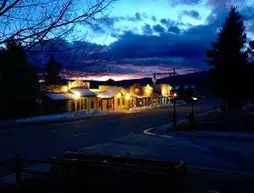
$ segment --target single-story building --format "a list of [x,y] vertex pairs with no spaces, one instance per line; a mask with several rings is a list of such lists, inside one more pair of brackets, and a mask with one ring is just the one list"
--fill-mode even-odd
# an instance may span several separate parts
[[69,107],[68,111],[74,111],[76,112],[82,110],[86,110],[89,112],[98,108],[97,102],[97,98],[95,93],[84,87],[78,87],[70,89],[70,92],[78,96],[76,100],[69,101]]
[[129,107],[129,95],[124,88],[115,86],[100,85],[102,86],[99,86],[99,89],[91,89],[92,91],[96,93],[98,104],[98,108],[101,110],[113,110],[128,109]]
[[69,107],[73,100],[74,102],[75,98],[75,95],[71,93],[62,93],[58,92],[60,93],[45,93],[45,94],[42,98],[43,109],[44,113],[49,114],[56,113],[60,113],[69,111],[70,107]]

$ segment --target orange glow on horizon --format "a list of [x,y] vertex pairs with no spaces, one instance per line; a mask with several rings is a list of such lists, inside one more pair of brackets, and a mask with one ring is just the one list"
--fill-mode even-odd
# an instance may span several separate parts
[[116,81],[126,80],[135,79],[140,79],[145,77],[141,75],[127,74],[125,75],[106,75],[98,77],[94,76],[96,77],[89,77],[85,79],[88,80],[102,81],[106,81],[110,79],[112,79]]
[[[70,72],[67,70],[63,71],[61,73],[62,78],[67,79],[74,80],[78,79],[81,80],[87,80],[102,81],[106,81],[110,79],[112,79],[116,81],[126,80],[135,79],[141,79],[147,77],[152,79],[153,75],[153,71],[150,73],[135,73],[137,74],[132,73],[128,74],[128,73],[125,74],[109,73],[102,75],[97,75],[99,76],[93,75],[89,75],[83,72],[77,72],[79,71],[74,72]],[[190,73],[189,69],[187,68],[179,70],[178,71],[179,74],[186,74]],[[163,75],[165,76],[161,76],[157,77],[160,79],[161,78],[167,77],[167,75]],[[192,69],[192,73],[194,72],[198,72],[198,70],[193,71]]]

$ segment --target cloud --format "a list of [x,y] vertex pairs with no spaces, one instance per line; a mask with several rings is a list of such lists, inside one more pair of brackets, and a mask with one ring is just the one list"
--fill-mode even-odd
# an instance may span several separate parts
[[[211,24],[216,26],[219,28],[221,28],[223,25],[228,14],[229,10],[230,9],[219,9],[221,10],[216,9],[211,12],[206,19],[206,23],[209,25]],[[253,31],[253,27],[252,27],[254,23],[254,7],[252,6],[246,6],[238,10],[243,17],[246,28],[246,30],[248,33],[252,33]]]
[[78,66],[80,67],[84,67],[87,63],[87,61],[91,60],[95,57],[99,57],[103,59],[108,51],[106,47],[96,44],[84,41],[80,41],[68,42],[62,39],[55,39],[57,40],[48,41],[44,41],[34,47],[31,53],[28,53],[29,56],[33,65],[38,65],[36,66],[44,67],[47,62],[50,55],[53,54],[58,62],[60,63],[62,67],[70,68]]
[[140,13],[137,12],[135,15],[135,16],[137,20],[141,20],[141,16]]
[[153,26],[153,30],[158,33],[164,33],[165,32],[165,28],[163,27],[159,24]]
[[171,20],[165,19],[167,18],[163,18],[159,21],[166,26],[170,23],[171,23]]
[[[189,66],[201,68],[207,68],[207,66],[204,62],[205,58],[206,49],[208,49],[212,41],[216,40],[216,30],[219,27],[213,24],[208,25],[201,25],[195,26],[179,34],[178,35],[179,29],[175,28],[168,29],[168,30],[176,33],[162,33],[158,36],[148,35],[141,35],[135,34],[131,32],[127,32],[119,38],[119,40],[112,44],[112,51],[120,58],[147,58],[156,57],[165,58],[163,57],[172,58],[183,58],[182,62],[179,66]],[[176,63],[171,61],[171,65]]]
[[106,25],[104,26],[108,27],[113,27],[116,21],[117,22],[121,19],[118,17],[104,17],[102,18],[98,21],[100,24]]
[[88,24],[91,30],[96,33],[100,33],[104,34],[106,32],[103,27],[102,28],[99,24],[95,23],[90,23]]
[[194,5],[198,4],[203,0],[169,0],[169,4],[172,6],[177,6],[182,4],[183,5]]
[[162,18],[160,21],[160,23],[164,26],[168,28],[174,26],[181,26],[186,25],[184,23],[180,22],[165,18]]
[[240,11],[244,17],[245,20],[254,20],[254,5],[252,6],[247,6],[240,10]]
[[206,24],[210,25],[212,25],[210,24],[215,25],[219,27],[223,27],[221,26],[223,25],[228,14],[229,10],[225,9],[221,10],[214,10],[207,16],[206,20]]
[[207,6],[213,9],[219,9],[230,8],[232,6],[242,7],[246,6],[249,1],[250,0],[207,0]]
[[116,37],[118,36],[116,32],[117,29],[118,33],[120,31],[124,31],[115,28],[116,25],[115,24],[120,22],[125,23],[126,21],[129,22],[137,22],[142,21],[143,18],[147,19],[148,18],[149,18],[147,14],[145,13],[140,14],[138,12],[132,16],[111,16],[113,17],[106,16],[96,20],[95,18],[92,22],[88,23],[88,25],[93,32],[98,33],[107,33],[112,34],[112,37]]
[[183,16],[187,16],[191,17],[195,19],[199,19],[197,20],[201,19],[201,17],[199,13],[200,12],[195,11],[197,10],[192,10],[188,11],[186,10],[182,12],[179,16],[179,18],[182,18]]
[[153,31],[150,25],[146,23],[142,28],[143,34],[145,34],[149,35],[153,34]]
[[109,66],[111,74],[112,73],[123,74],[137,73],[141,72],[136,68],[133,68],[132,65],[124,65],[110,64]]
[[207,3],[207,5],[211,8],[218,8],[216,9],[221,8],[227,7],[226,6],[229,0],[218,0],[220,1],[216,0],[208,0]]
[[175,34],[179,34],[181,32],[179,28],[174,26],[168,28],[168,32],[174,33]]
[[147,14],[148,13],[142,13],[141,16],[142,14],[142,18],[147,19],[149,18]]

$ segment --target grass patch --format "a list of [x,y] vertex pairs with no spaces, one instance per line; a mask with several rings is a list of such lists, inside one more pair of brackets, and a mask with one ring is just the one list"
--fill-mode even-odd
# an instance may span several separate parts
[[250,113],[246,112],[214,112],[202,117],[196,118],[196,123],[195,127],[190,127],[188,123],[179,124],[177,127],[177,130],[188,131],[212,131],[233,132],[254,132],[254,115]]

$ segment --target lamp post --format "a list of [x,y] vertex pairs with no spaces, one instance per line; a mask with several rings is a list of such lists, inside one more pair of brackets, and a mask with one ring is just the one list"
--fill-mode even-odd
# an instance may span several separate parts
[[194,101],[197,101],[197,97],[192,97],[192,114],[194,117]]
[[196,126],[195,118],[194,111],[194,101],[197,101],[197,98],[196,97],[192,97],[192,109],[190,114],[188,114],[188,126],[190,130],[191,128],[191,130],[195,128]]
[[176,101],[177,93],[174,93],[173,96],[173,127],[175,130],[177,122],[176,111]]

